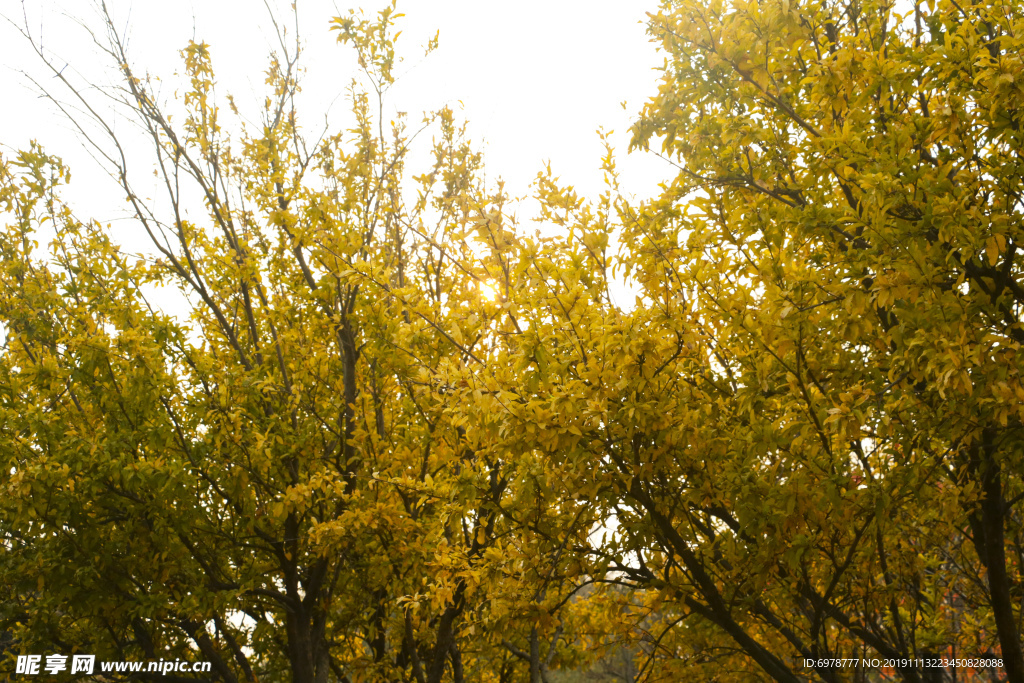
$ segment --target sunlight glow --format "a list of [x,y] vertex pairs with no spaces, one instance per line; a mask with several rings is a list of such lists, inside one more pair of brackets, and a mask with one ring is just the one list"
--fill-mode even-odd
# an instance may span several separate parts
[[479,282],[478,285],[480,296],[487,301],[492,302],[496,300],[498,293],[496,288],[492,284],[484,282]]

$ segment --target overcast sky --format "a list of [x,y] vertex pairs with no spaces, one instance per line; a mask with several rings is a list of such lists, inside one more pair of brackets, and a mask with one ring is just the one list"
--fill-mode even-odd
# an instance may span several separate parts
[[[392,108],[418,120],[420,112],[449,104],[469,121],[470,136],[483,149],[489,177],[502,176],[513,194],[522,195],[547,159],[563,180],[593,195],[601,190],[599,126],[614,131],[626,190],[643,197],[655,194],[658,182],[672,175],[666,163],[652,156],[626,155],[629,125],[645,99],[655,93],[661,57],[645,33],[646,12],[656,10],[655,2],[626,1],[524,0],[514,3],[479,0],[406,0],[400,4],[400,49],[407,57],[399,84],[392,95]],[[205,3],[106,0],[128,40],[135,69],[164,76],[170,84],[181,62],[177,52],[192,38],[210,43],[220,93],[231,93],[245,107],[262,101],[263,74],[273,39],[268,12],[261,0],[211,0]],[[17,149],[34,137],[70,162],[76,179],[69,194],[80,211],[105,221],[119,196],[113,182],[99,174],[65,119],[27,83],[23,70],[60,95],[57,80],[44,74],[26,42],[6,23],[0,27],[0,88],[6,102],[0,109],[0,143]],[[356,5],[315,0],[299,0],[298,9],[306,69],[302,113],[310,126],[323,122],[323,113],[355,74],[350,49],[337,45],[328,20]],[[82,82],[110,82],[115,77],[79,22],[99,29],[98,12],[91,1],[29,0],[27,25],[51,56]],[[0,0],[4,16],[23,24],[21,0]],[[420,46],[439,30],[440,48],[424,60]],[[270,2],[278,18],[290,21],[288,3]],[[367,12],[376,12],[384,3],[362,3]],[[332,110],[344,114],[344,101],[339,99]]]

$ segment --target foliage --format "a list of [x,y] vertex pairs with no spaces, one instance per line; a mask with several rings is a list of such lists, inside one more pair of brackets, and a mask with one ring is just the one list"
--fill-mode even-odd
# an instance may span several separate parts
[[[680,174],[657,200],[636,206],[605,196],[594,206],[542,179],[539,191],[549,212],[567,231],[538,252],[524,245],[513,299],[532,302],[503,381],[520,388],[524,399],[508,411],[509,429],[576,476],[568,488],[592,500],[615,535],[583,551],[595,560],[591,575],[634,588],[628,599],[609,592],[603,618],[608,633],[634,637],[647,653],[646,672],[662,679],[855,680],[866,671],[803,667],[803,659],[867,657],[902,661],[882,674],[906,681],[1001,677],[998,667],[927,671],[913,661],[941,656],[1000,657],[1009,681],[1024,680],[1020,646],[1022,446],[1021,324],[1022,98],[1021,40],[1024,18],[1018,5],[937,3],[899,8],[886,3],[694,2],[668,2],[650,24],[668,56],[663,84],[634,127],[634,146],[657,145]],[[617,272],[641,290],[632,311],[614,307],[607,293]]]
[[[500,307],[481,292],[472,237],[479,216],[501,213],[505,197],[482,182],[481,161],[448,109],[431,115],[411,134],[403,117],[389,124],[373,114],[394,79],[394,7],[373,18],[339,18],[340,42],[353,42],[374,94],[351,84],[352,128],[307,141],[296,111],[299,47],[284,40],[267,73],[268,93],[260,124],[249,125],[228,100],[235,117],[227,123],[218,106],[210,46],[193,42],[182,53],[189,86],[180,127],[158,106],[151,81],[136,74],[109,17],[110,54],[123,71],[119,96],[150,138],[164,200],[151,202],[135,191],[122,140],[113,133],[99,148],[115,166],[137,227],[150,237],[155,260],[124,253],[101,224],[80,221],[59,199],[58,187],[70,178],[60,160],[34,148],[3,162],[0,310],[5,336],[0,365],[0,451],[5,475],[0,513],[6,550],[0,565],[0,582],[10,599],[0,617],[21,651],[87,651],[102,660],[200,658],[211,662],[218,680],[507,680],[518,665],[512,653],[539,633],[524,622],[558,567],[557,550],[541,539],[526,544],[502,509],[515,509],[537,464],[479,444],[450,413],[451,369],[489,357],[487,329]],[[405,162],[413,136],[433,130],[432,164],[408,186]],[[582,511],[530,507],[523,518],[539,526]],[[173,300],[177,291],[188,315],[169,315],[150,302]],[[55,232],[47,254],[35,239],[44,228]]]
[[[608,191],[588,200],[545,171],[535,183],[544,230],[529,232],[512,220],[502,188],[485,186],[481,160],[448,110],[426,118],[434,130],[433,165],[418,177],[404,170],[411,135],[400,118],[385,135],[380,105],[395,77],[394,6],[372,19],[354,15],[334,21],[341,40],[352,43],[378,101],[352,85],[353,128],[306,146],[294,109],[298,47],[272,62],[263,125],[231,136],[219,122],[209,48],[193,43],[183,54],[191,83],[184,126],[176,130],[131,67],[112,26],[112,56],[123,67],[126,100],[150,134],[168,200],[158,207],[134,192],[115,137],[112,156],[138,224],[149,233],[160,259],[135,261],[98,224],[79,222],[54,191],[69,175],[59,161],[34,148],[3,165],[2,357],[0,452],[10,476],[0,506],[5,543],[0,582],[15,597],[2,619],[21,649],[89,648],[111,659],[185,656],[197,647],[223,680],[554,680],[556,668],[587,668],[593,657],[642,680],[1024,680],[1020,641],[1024,411],[1021,255],[1024,15],[1018,5],[743,2],[671,0],[649,24],[667,55],[662,84],[634,127],[634,148],[655,147],[680,173],[652,202],[623,200],[612,151],[603,159]],[[176,288],[191,305],[188,322],[147,304],[155,288]],[[939,657],[1002,659],[1004,667],[925,668],[918,662]],[[802,663],[836,658],[896,660],[878,671]],[[202,223],[185,218],[183,181],[205,198]],[[45,259],[33,241],[44,225],[57,234]],[[623,281],[638,292],[633,306],[620,303]]]

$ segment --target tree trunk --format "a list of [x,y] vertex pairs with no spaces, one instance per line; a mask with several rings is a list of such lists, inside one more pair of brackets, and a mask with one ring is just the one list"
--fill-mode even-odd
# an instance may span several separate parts
[[538,629],[535,627],[531,630],[530,639],[530,662],[530,683],[542,683],[541,674],[540,649]]
[[986,442],[984,449],[984,460],[981,464],[982,499],[979,523],[974,524],[976,550],[987,570],[989,592],[1008,683],[1024,683],[1024,655],[1015,619],[1011,591],[1011,584],[1006,565],[1004,527],[1005,503],[1002,492],[1001,469]]

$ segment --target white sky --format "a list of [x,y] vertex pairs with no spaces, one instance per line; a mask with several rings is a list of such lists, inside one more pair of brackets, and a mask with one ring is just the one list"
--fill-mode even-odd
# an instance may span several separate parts
[[[483,147],[488,177],[503,176],[512,195],[524,195],[546,159],[564,181],[595,197],[601,189],[599,126],[614,131],[625,191],[650,197],[671,173],[665,161],[637,153],[627,157],[628,126],[645,99],[655,93],[661,57],[645,35],[645,12],[656,10],[656,1],[553,0],[510,3],[485,0],[406,0],[400,4],[401,51],[408,59],[398,73],[405,73],[394,93],[393,108],[408,111],[411,123],[419,120],[419,112],[450,104],[468,120],[470,137]],[[172,2],[108,0],[108,5],[125,30],[136,69],[162,75],[170,83],[181,62],[177,52],[192,38],[210,43],[220,94],[231,92],[242,107],[262,101],[263,73],[273,37],[263,2],[223,0]],[[89,158],[65,119],[29,85],[23,73],[43,74],[35,54],[7,22],[0,22],[0,88],[6,102],[0,109],[0,142],[10,151],[35,138],[71,164],[75,183],[68,193],[80,215],[108,220],[112,206],[120,212],[124,198]],[[358,5],[319,0],[299,0],[300,30],[306,44],[303,112],[310,127],[323,121],[323,112],[356,73],[351,49],[336,44],[327,22],[357,5],[372,13],[385,4],[377,0]],[[75,19],[98,29],[98,12],[91,1],[27,0],[29,27],[51,54],[88,83],[113,80],[109,67]],[[9,19],[23,24],[21,0],[0,0],[0,11]],[[440,30],[440,48],[424,60],[419,47]],[[291,20],[286,2],[270,2],[279,17]],[[43,75],[41,82],[60,94],[57,80]],[[332,111],[343,117],[346,103],[339,98]]]

